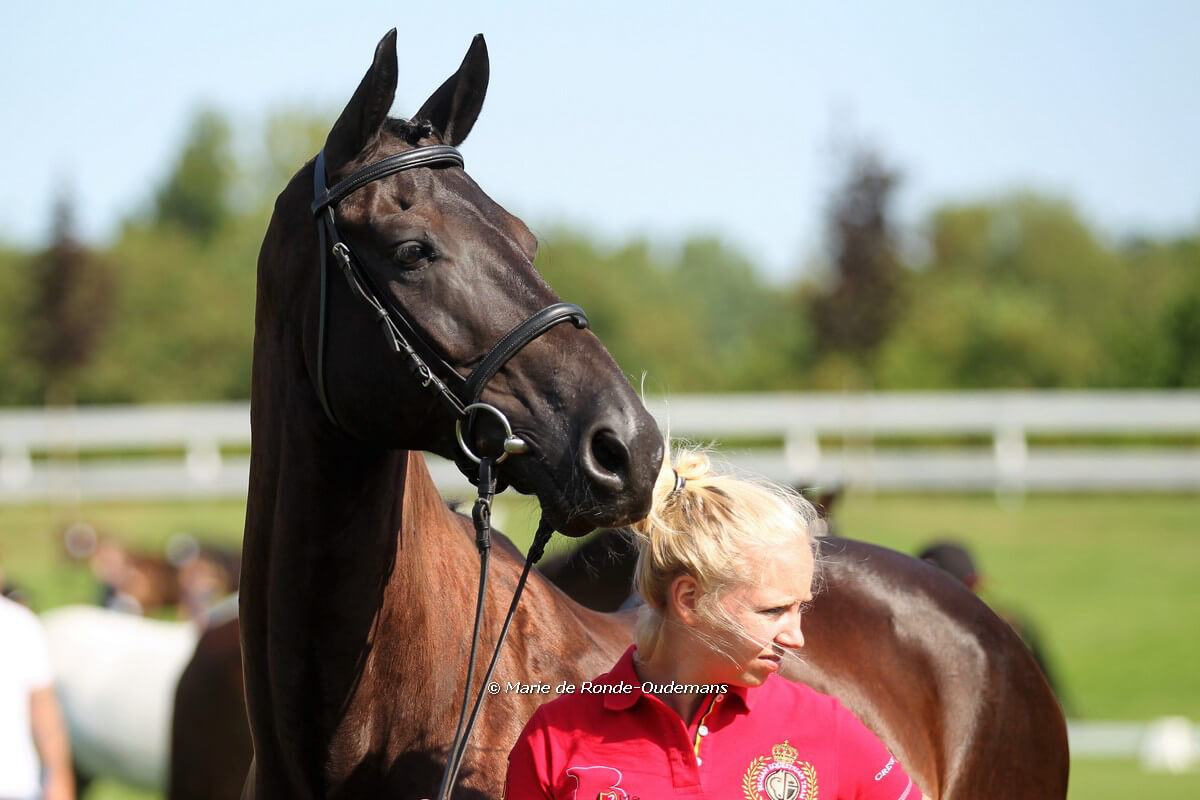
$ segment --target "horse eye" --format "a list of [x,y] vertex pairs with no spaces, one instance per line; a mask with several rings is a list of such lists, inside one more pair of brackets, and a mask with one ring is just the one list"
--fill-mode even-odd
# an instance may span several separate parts
[[404,266],[413,266],[430,257],[431,253],[430,249],[423,243],[415,241],[409,241],[401,244],[396,250],[394,254],[395,261]]

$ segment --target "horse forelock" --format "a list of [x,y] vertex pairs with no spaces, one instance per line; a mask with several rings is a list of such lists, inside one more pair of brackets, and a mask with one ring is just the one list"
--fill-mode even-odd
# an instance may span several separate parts
[[412,146],[422,146],[444,143],[431,123],[425,120],[416,119],[410,120],[389,117],[384,122],[382,130]]

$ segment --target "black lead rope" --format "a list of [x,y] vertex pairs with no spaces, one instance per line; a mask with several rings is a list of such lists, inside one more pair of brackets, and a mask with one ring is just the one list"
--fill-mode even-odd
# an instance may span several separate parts
[[491,514],[496,482],[496,459],[482,458],[479,465],[478,496],[472,511],[477,547],[480,554],[480,577],[473,634],[459,719],[449,756],[437,795],[437,800],[448,800],[455,784],[464,759],[469,738],[488,692],[488,686],[532,566],[542,557],[545,547],[553,533],[553,528],[544,518],[540,521],[515,590],[490,661],[468,719],[467,708],[470,695],[485,599],[491,544]]
[[478,496],[471,513],[476,535],[476,544],[480,557],[480,572],[474,623],[463,696],[458,722],[440,787],[437,796],[439,800],[449,796],[449,791],[455,779],[450,776],[457,772],[455,755],[469,737],[470,727],[464,730],[481,628],[490,560],[491,506],[495,489],[495,460],[484,456],[479,463]]

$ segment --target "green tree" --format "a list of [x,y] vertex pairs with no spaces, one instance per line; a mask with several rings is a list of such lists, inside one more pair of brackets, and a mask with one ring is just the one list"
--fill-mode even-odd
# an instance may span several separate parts
[[264,226],[255,214],[245,214],[232,219],[204,246],[178,228],[128,226],[109,252],[109,259],[121,265],[121,281],[116,297],[116,314],[104,347],[80,381],[81,398],[89,402],[171,402],[245,399],[249,397],[257,254]]
[[670,270],[671,300],[682,305],[700,330],[702,339],[691,358],[690,370],[694,376],[689,388],[699,391],[768,390],[796,387],[799,383],[796,367],[800,359],[799,350],[804,341],[802,320],[789,305],[788,292],[768,285],[750,259],[713,237],[695,237],[684,242],[675,265]]
[[216,111],[206,110],[196,114],[187,133],[179,158],[156,193],[154,201],[154,221],[161,226],[175,226],[200,241],[208,242],[231,215],[229,193],[236,171],[233,163],[230,126],[224,116]]
[[104,263],[78,241],[73,228],[73,207],[65,194],[56,201],[51,245],[32,260],[28,302],[24,316],[24,346],[26,354],[39,370],[39,383],[48,403],[73,403],[72,382],[78,372],[93,357],[112,312],[113,280]]
[[827,363],[844,363],[868,371],[876,353],[890,333],[898,313],[904,275],[896,250],[895,237],[890,218],[890,204],[899,180],[897,173],[884,165],[880,157],[870,151],[858,150],[849,160],[844,181],[830,203],[828,226],[833,256],[833,272],[827,285],[808,294],[809,310],[818,357],[827,359]]
[[1200,236],[1194,236],[1168,241],[1159,241],[1142,238],[1127,245],[1122,254],[1130,278],[1124,300],[1126,317],[1135,321],[1127,335],[1118,340],[1114,352],[1122,372],[1121,385],[1175,387],[1200,385]]
[[1191,284],[1167,309],[1161,331],[1166,352],[1164,356],[1160,384],[1167,387],[1200,387],[1200,268],[1193,272]]
[[540,244],[536,264],[552,287],[566,300],[579,303],[588,313],[592,328],[636,387],[645,379],[649,392],[687,389],[688,367],[701,337],[695,321],[681,304],[675,301],[659,255],[645,242],[635,240],[616,247],[604,247],[581,233],[558,227],[544,236]]
[[1071,207],[1062,201],[1029,195],[1014,195],[993,203],[943,208],[931,220],[931,258],[914,273],[903,316],[881,354],[878,375],[880,385],[890,388],[1048,388],[1122,385],[1124,373],[1119,352],[1144,321],[1129,313],[1130,289],[1128,269],[1122,258],[1086,227]]
[[255,155],[255,162],[246,173],[252,185],[245,194],[254,198],[253,206],[265,210],[268,218],[275,199],[293,177],[323,146],[336,115],[314,114],[299,110],[284,108],[269,114],[262,129],[261,148]]
[[25,329],[32,257],[29,253],[15,248],[0,248],[0,405],[27,405],[44,401],[44,392],[40,388],[39,370],[29,356],[25,343],[27,336]]

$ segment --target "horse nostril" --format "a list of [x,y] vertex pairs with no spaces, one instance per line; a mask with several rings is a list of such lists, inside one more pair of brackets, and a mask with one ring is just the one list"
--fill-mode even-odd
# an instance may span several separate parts
[[629,461],[629,455],[626,446],[614,432],[606,428],[602,428],[593,435],[590,442],[591,460],[598,472],[604,473],[603,477],[616,480],[623,484],[626,480]]

